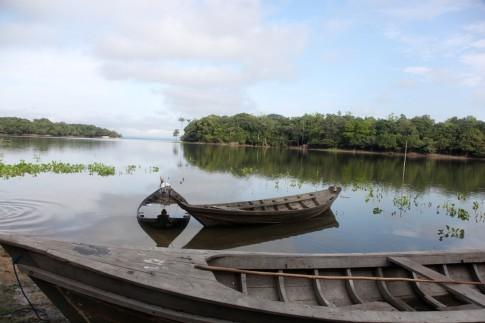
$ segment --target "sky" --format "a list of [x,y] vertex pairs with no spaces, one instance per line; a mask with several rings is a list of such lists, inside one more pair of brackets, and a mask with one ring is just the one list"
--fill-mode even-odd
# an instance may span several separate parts
[[485,1],[459,0],[361,1],[249,0],[179,1],[145,0],[0,0],[0,116],[14,116],[32,119],[45,117],[55,121],[94,124],[121,132],[125,137],[170,137],[175,128],[181,128],[178,118],[195,119],[211,114],[228,115],[244,112],[260,115],[275,113],[287,116],[297,116],[307,113],[350,113],[357,116],[387,117],[391,114],[413,116],[427,114],[439,122],[454,116],[462,117],[470,115],[485,121]]

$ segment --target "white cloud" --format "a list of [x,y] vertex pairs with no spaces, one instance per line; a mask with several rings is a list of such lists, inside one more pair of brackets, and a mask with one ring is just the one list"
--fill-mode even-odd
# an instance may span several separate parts
[[102,65],[101,69],[104,75],[110,79],[129,79],[147,82],[155,82],[164,84],[184,86],[195,86],[234,85],[239,85],[249,80],[245,74],[240,71],[240,69],[234,66],[221,64],[214,66],[199,64],[192,66],[188,66],[185,64],[170,62],[156,62],[136,61],[131,63],[114,61],[109,61]]
[[352,25],[352,24],[351,20],[347,19],[338,18],[334,18],[332,19],[326,20],[323,24],[325,30],[326,30],[330,32],[343,32],[349,30]]
[[485,34],[485,21],[480,21],[482,22],[477,22],[473,24],[466,25],[464,28],[465,31],[478,34]]
[[464,55],[461,59],[463,63],[468,65],[472,67],[474,69],[479,71],[483,73],[485,73],[485,52],[480,52],[482,53],[473,53]]
[[483,81],[483,79],[481,76],[475,75],[464,75],[462,79],[462,84],[469,87],[476,87],[480,85]]
[[407,67],[402,70],[406,73],[420,75],[424,75],[429,74],[432,70],[432,69],[427,67],[421,66],[414,66],[412,67]]
[[459,1],[451,0],[410,0],[406,1],[400,2],[379,1],[378,3],[380,8],[379,11],[389,16],[396,18],[414,20],[412,19],[423,20],[428,20],[449,13],[459,11],[473,7],[477,7],[482,6],[480,1],[472,0],[463,0]]
[[132,84],[116,81],[107,81],[98,73],[97,62],[93,57],[77,52],[54,50],[41,50],[33,51],[27,50],[4,50],[0,52],[0,68],[2,72],[0,82],[2,89],[0,93],[0,116],[17,116],[27,118],[35,118],[46,117],[55,121],[62,121],[74,123],[92,123],[120,131],[127,136],[131,134],[123,129],[136,128],[138,134],[157,127],[170,133],[170,129],[177,127],[177,116],[162,108],[162,99],[159,94],[154,94],[150,86]]
[[[273,21],[265,17],[258,0],[227,1],[214,0],[200,1],[191,0],[171,1],[146,0],[134,1],[125,0],[89,1],[74,0],[69,2],[58,0],[33,2],[26,0],[0,0],[0,11],[9,15],[8,22],[0,22],[0,47],[8,50],[15,57],[15,51],[23,57],[10,60],[9,73],[2,69],[3,78],[21,78],[25,84],[38,84],[38,90],[31,86],[33,92],[30,98],[13,99],[13,95],[2,96],[11,105],[16,104],[26,111],[35,107],[41,107],[51,111],[56,107],[61,111],[60,101],[66,101],[64,111],[56,115],[69,117],[93,115],[88,111],[99,109],[101,98],[112,97],[117,93],[111,92],[100,93],[102,88],[111,91],[120,85],[115,81],[129,81],[140,86],[157,87],[150,99],[161,95],[158,102],[149,103],[164,105],[177,118],[182,112],[199,116],[211,113],[235,113],[255,104],[246,94],[246,88],[263,81],[285,80],[294,77],[294,61],[304,50],[307,31],[304,25],[293,23]],[[55,97],[54,88],[63,92],[63,99]],[[46,67],[39,70],[28,62],[32,57],[32,62]],[[121,109],[120,114],[126,116],[133,115],[127,110]],[[49,54],[36,56],[39,51]],[[48,80],[44,84],[40,79],[44,77]],[[77,112],[66,112],[69,107]],[[65,51],[71,52],[66,55],[61,55]],[[56,83],[47,89],[49,83]],[[114,82],[112,86],[104,83]],[[33,55],[26,55],[29,50]]]
[[225,115],[240,111],[251,112],[255,110],[255,104],[242,90],[235,88],[211,88],[211,89],[192,87],[170,87],[162,91],[167,105],[176,109],[181,113],[193,117],[200,117],[212,113]]
[[472,47],[477,48],[485,48],[485,39],[479,39],[481,40],[474,41],[471,45]]

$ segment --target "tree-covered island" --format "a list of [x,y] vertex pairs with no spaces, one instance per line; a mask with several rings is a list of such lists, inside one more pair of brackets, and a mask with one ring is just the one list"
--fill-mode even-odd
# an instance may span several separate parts
[[94,138],[99,137],[107,137],[116,138],[121,137],[121,134],[111,130],[92,125],[82,124],[69,124],[62,122],[52,122],[45,118],[31,120],[15,117],[0,117],[0,135],[28,135],[51,136],[59,136],[82,137]]
[[243,113],[232,116],[222,116],[210,115],[190,122],[185,128],[182,140],[188,142],[221,143],[228,143],[246,145],[271,146],[302,146],[312,148],[327,148],[361,150],[383,152],[402,152],[407,142],[408,151],[427,154],[434,153],[475,157],[485,157],[485,123],[473,117],[460,118],[454,117],[442,122],[437,122],[427,115],[408,118],[403,115],[399,117],[392,115],[384,119],[378,119],[371,117],[358,117],[348,114],[307,114],[303,116],[290,118],[274,114],[258,116]]

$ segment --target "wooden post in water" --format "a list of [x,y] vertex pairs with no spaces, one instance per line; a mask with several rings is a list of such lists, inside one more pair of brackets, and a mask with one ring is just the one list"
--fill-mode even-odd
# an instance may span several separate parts
[[406,165],[407,153],[407,149],[408,143],[406,139],[405,145],[405,149],[404,158],[403,167],[402,182],[404,182],[405,170]]

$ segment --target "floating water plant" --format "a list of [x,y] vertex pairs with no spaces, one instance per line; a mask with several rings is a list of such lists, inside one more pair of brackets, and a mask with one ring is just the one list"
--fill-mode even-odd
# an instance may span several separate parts
[[442,241],[447,238],[454,238],[463,239],[465,235],[465,233],[464,229],[456,227],[451,227],[448,225],[446,225],[445,229],[439,229],[438,232],[439,240]]
[[113,166],[103,165],[105,164],[94,162],[96,163],[89,164],[88,167],[87,166],[90,175],[95,174],[97,174],[101,176],[110,176],[115,175],[115,167]]
[[240,169],[240,172],[242,176],[246,176],[245,177],[250,175],[254,173],[256,171],[251,167],[244,167]]
[[468,211],[462,208],[459,208],[457,212],[457,216],[460,220],[467,221],[470,219],[470,216]]
[[151,166],[149,169],[150,172],[153,173],[158,173],[160,169],[158,166]]
[[80,173],[88,170],[90,174],[96,174],[102,176],[115,175],[115,166],[108,166],[101,163],[95,163],[87,165],[81,164],[76,164],[54,161],[47,163],[29,163],[22,160],[15,164],[6,164],[0,161],[0,178],[7,179],[13,177],[23,176],[26,174],[36,176],[41,173],[45,173],[50,172],[58,174],[63,174]]
[[383,211],[384,210],[378,207],[375,207],[373,210],[373,214],[381,214]]
[[125,170],[126,170],[127,175],[128,174],[132,174],[136,171],[137,167],[136,165],[128,165]]
[[473,201],[473,205],[472,208],[474,212],[475,210],[475,212],[479,209],[479,205],[478,201]]
[[409,196],[405,195],[402,195],[394,197],[393,202],[396,207],[400,210],[402,211],[406,209],[408,209],[409,210],[411,206],[411,201]]

